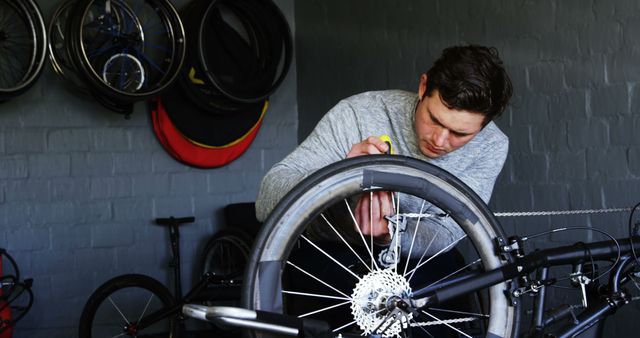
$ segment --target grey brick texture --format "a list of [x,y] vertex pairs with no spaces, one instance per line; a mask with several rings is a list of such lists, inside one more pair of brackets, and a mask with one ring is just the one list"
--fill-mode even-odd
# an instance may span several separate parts
[[[255,201],[260,180],[269,168],[296,146],[298,121],[297,104],[296,69],[294,62],[285,81],[272,96],[260,131],[250,148],[232,164],[221,168],[203,170],[186,166],[176,161],[163,150],[155,136],[145,103],[137,103],[129,120],[104,108],[93,99],[73,91],[61,77],[56,76],[47,60],[44,71],[33,88],[20,97],[0,104],[0,247],[8,250],[17,261],[23,275],[34,279],[35,303],[28,315],[22,320],[14,333],[15,338],[76,337],[80,312],[90,294],[109,278],[126,273],[146,273],[168,284],[169,276],[167,265],[169,248],[167,229],[151,224],[154,217],[197,216],[197,222],[182,228],[183,285],[186,290],[200,274],[199,255],[207,239],[224,223],[222,208],[228,204]],[[276,0],[276,4],[281,8],[295,33],[293,0]],[[38,0],[47,24],[54,10],[62,1]],[[179,9],[187,0],[171,1]]]

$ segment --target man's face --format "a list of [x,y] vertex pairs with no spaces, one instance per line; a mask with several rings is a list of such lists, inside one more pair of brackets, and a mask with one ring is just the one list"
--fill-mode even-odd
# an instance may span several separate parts
[[439,92],[435,89],[430,96],[425,96],[427,76],[423,74],[420,80],[419,97],[422,97],[417,106],[415,114],[415,126],[420,150],[426,156],[430,158],[437,158],[453,151],[463,146],[467,143],[482,129],[485,116],[481,113],[463,110],[459,110],[448,108],[443,102]]

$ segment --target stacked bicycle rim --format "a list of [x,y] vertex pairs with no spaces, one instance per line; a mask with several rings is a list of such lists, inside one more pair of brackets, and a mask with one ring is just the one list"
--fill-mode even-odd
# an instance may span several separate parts
[[132,110],[133,103],[156,95],[165,89],[174,81],[184,61],[185,45],[184,29],[178,13],[168,0],[69,0],[60,5],[54,14],[49,26],[49,55],[55,71],[70,81],[77,88],[92,95],[105,106],[114,111],[128,115]]
[[153,103],[153,118],[156,135],[168,152],[180,162],[197,167],[217,167],[233,161],[243,153],[255,138],[267,108],[269,96],[275,91],[285,78],[292,59],[292,38],[286,19],[275,4],[269,0],[232,0],[224,1],[194,0],[186,6],[181,13],[188,39],[188,46],[184,64],[175,84]]
[[44,22],[40,9],[34,0],[0,0],[0,102],[15,98],[31,88],[41,73],[46,51],[46,34]]

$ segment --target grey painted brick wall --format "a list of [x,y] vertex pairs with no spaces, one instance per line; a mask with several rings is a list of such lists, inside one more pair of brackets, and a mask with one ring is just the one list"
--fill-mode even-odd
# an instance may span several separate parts
[[[158,217],[195,215],[198,222],[181,229],[184,289],[192,283],[199,252],[207,237],[223,224],[221,208],[230,203],[254,201],[261,178],[268,169],[296,146],[297,114],[296,69],[294,62],[284,83],[270,99],[270,106],[257,137],[247,152],[234,162],[222,168],[205,170],[192,168],[176,162],[163,150],[153,134],[150,119],[143,103],[138,104],[130,121],[107,110],[91,99],[74,93],[61,78],[56,77],[49,64],[35,86],[24,95],[0,105],[0,247],[7,248],[16,259],[24,276],[34,278],[35,303],[31,311],[20,323],[14,338],[68,338],[77,336],[77,322],[84,302],[95,288],[109,278],[124,273],[146,273],[168,283],[168,236],[166,229],[152,225],[151,220]],[[293,0],[276,0],[278,4],[295,30]],[[47,22],[61,1],[38,0]],[[173,2],[179,8],[188,1],[182,0]]]
[[[417,90],[418,76],[427,70],[443,48],[453,44],[474,43],[495,46],[501,54],[514,83],[515,96],[511,107],[497,122],[510,138],[510,150],[506,165],[497,182],[491,204],[494,211],[577,209],[629,207],[640,201],[640,139],[636,136],[640,126],[640,46],[640,4],[632,0],[551,0],[529,1],[496,0],[484,1],[458,0],[404,1],[366,0],[308,0],[296,3],[296,39],[298,63],[298,100],[300,115],[299,139],[303,139],[326,111],[340,99],[362,91],[391,88]],[[521,218],[501,220],[508,234],[530,234],[560,226],[592,226],[602,228],[617,236],[625,235],[628,215],[607,214],[588,216]],[[636,337],[640,325],[631,309],[625,309],[607,328],[607,337]],[[538,241],[534,245],[540,247],[603,238],[589,233],[564,232]]]

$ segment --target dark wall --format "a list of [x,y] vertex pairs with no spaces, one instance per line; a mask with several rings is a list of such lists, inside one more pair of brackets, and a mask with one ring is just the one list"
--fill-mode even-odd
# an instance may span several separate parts
[[[297,118],[296,103],[296,71],[294,62],[284,83],[270,99],[270,106],[257,137],[246,153],[229,165],[215,169],[196,169],[177,162],[163,150],[153,133],[148,111],[143,103],[137,104],[130,120],[107,110],[90,98],[71,91],[62,78],[56,76],[47,59],[44,71],[34,87],[16,99],[0,104],[0,247],[5,248],[16,258],[24,276],[34,278],[35,303],[28,315],[20,322],[14,338],[68,338],[77,336],[77,324],[81,309],[92,291],[109,278],[123,273],[146,273],[168,283],[169,279],[167,264],[169,248],[167,230],[150,223],[156,217],[195,215],[197,222],[181,229],[181,241],[184,289],[190,286],[197,271],[198,255],[208,236],[225,223],[220,209],[230,203],[254,201],[261,178],[269,168],[296,145]],[[47,25],[54,10],[62,1],[39,0]],[[286,15],[294,32],[293,0],[275,1]],[[173,1],[178,9],[188,1]]]
[[[592,0],[490,1],[444,0],[438,1],[318,0],[297,2],[296,7],[298,72],[299,140],[304,139],[322,115],[340,99],[362,91],[392,88],[417,90],[418,76],[427,70],[443,48],[455,44],[473,43],[494,46],[498,49],[513,80],[515,94],[511,108],[496,122],[510,138],[509,156],[494,190],[491,206],[494,211],[566,210],[629,207],[640,201],[640,141],[636,135],[640,125],[640,50],[640,8],[637,1],[627,0],[604,1]],[[513,218],[500,218],[507,233],[525,235],[563,226],[590,226],[602,228],[616,236],[626,235],[628,213],[598,214],[589,215]],[[541,238],[531,246],[539,247],[604,238],[585,231],[568,231]],[[615,320],[625,325],[609,325],[607,337],[632,337],[640,328],[638,320],[629,320],[624,314]]]

